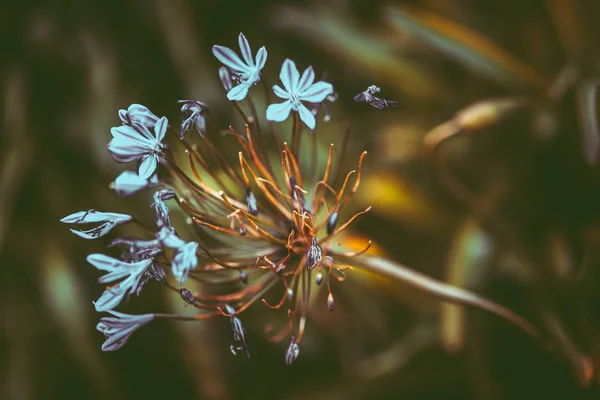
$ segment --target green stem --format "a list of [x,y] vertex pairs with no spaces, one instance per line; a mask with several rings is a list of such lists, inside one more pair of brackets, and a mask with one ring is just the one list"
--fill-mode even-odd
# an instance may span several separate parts
[[392,261],[384,258],[373,256],[361,256],[352,259],[351,264],[374,273],[391,278],[428,293],[442,300],[457,304],[470,306],[481,309],[497,315],[519,327],[535,339],[540,339],[540,334],[538,329],[532,324],[511,310],[482,296],[449,284],[439,281],[424,274]]

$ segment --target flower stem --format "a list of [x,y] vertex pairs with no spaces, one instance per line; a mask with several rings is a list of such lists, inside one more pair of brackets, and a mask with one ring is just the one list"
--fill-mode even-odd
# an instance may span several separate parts
[[541,339],[539,331],[535,326],[511,310],[484,297],[461,288],[439,281],[424,274],[392,261],[384,258],[373,256],[362,256],[351,259],[353,264],[365,270],[400,281],[410,286],[426,292],[442,300],[457,304],[470,306],[481,309],[497,315],[517,326],[535,339]]
[[299,161],[300,151],[300,141],[301,127],[298,112],[294,111],[293,114],[293,127],[291,141],[291,149],[295,159]]

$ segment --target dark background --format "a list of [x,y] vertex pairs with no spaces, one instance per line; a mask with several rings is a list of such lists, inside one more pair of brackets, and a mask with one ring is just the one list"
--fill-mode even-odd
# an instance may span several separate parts
[[[448,399],[598,399],[600,349],[598,280],[600,181],[595,161],[598,108],[583,96],[600,76],[598,50],[600,3],[592,0],[504,1],[455,0],[361,1],[92,0],[88,1],[4,1],[0,7],[2,135],[0,139],[0,290],[1,392],[6,399],[125,398]],[[339,165],[353,169],[361,150],[368,150],[362,187],[355,200],[356,211],[373,204],[373,212],[355,224],[354,234],[375,241],[374,251],[435,277],[485,295],[527,317],[552,344],[549,349],[497,317],[475,310],[464,311],[443,304],[402,284],[357,274],[342,286],[334,314],[317,304],[296,365],[284,366],[284,346],[267,343],[259,332],[270,314],[260,303],[244,314],[253,355],[250,360],[233,357],[228,350],[232,332],[225,317],[191,325],[157,321],[135,333],[122,351],[101,353],[102,335],[94,329],[98,319],[91,302],[99,296],[98,273],[84,261],[87,254],[100,251],[107,241],[85,241],[72,235],[59,218],[89,208],[151,216],[148,196],[121,200],[107,186],[121,170],[105,149],[111,127],[119,124],[117,110],[138,102],[173,121],[180,117],[176,101],[186,97],[207,102],[220,122],[238,121],[220,86],[212,44],[236,48],[238,32],[244,32],[255,50],[265,44],[270,54],[263,74],[273,83],[284,58],[292,57],[302,69],[312,64],[318,75],[324,71],[339,93],[331,121],[318,140],[322,149],[341,140],[346,120],[353,119],[350,144]],[[425,134],[474,102],[499,98],[526,99],[526,105],[506,114],[492,101],[493,117],[454,122],[475,126],[440,149],[455,176],[472,192],[475,202],[452,192],[422,144]],[[124,307],[125,312],[138,313],[181,308],[181,300],[154,285]],[[382,87],[381,97],[399,101],[397,108],[380,112],[350,99],[372,83]]]

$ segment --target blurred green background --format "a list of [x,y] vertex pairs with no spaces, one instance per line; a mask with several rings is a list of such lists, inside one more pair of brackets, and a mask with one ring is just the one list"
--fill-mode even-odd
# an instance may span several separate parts
[[[530,0],[515,2],[467,0],[330,0],[318,1],[130,0],[47,1],[5,1],[0,6],[0,38],[2,42],[2,135],[0,139],[0,278],[1,397],[8,399],[124,398],[445,399],[600,399],[600,295],[600,250],[597,92],[600,70],[598,46],[600,2],[592,0]],[[151,217],[148,195],[121,200],[107,186],[121,170],[105,149],[111,127],[119,124],[117,110],[138,102],[176,122],[179,118],[176,100],[191,98],[206,102],[222,124],[237,120],[219,82],[211,45],[220,44],[237,49],[237,33],[244,32],[255,49],[265,44],[270,54],[264,74],[272,85],[285,57],[324,73],[340,94],[330,123],[318,134],[320,146],[341,142],[348,118],[353,122],[349,144],[340,167],[353,169],[361,151],[368,150],[361,189],[354,203],[357,210],[373,204],[373,212],[357,221],[353,234],[374,240],[378,252],[429,275],[482,294],[515,310],[540,328],[544,339],[537,342],[498,317],[443,304],[404,285],[355,272],[339,289],[335,313],[328,312],[323,301],[315,305],[297,364],[284,366],[285,344],[270,345],[260,333],[270,314],[260,303],[243,315],[253,356],[249,361],[230,355],[231,328],[226,317],[193,324],[158,321],[134,334],[126,346],[116,353],[101,353],[102,335],[94,329],[98,319],[91,302],[100,295],[99,273],[84,261],[87,254],[102,251],[105,241],[85,241],[72,235],[59,219],[75,211],[92,208]],[[151,285],[119,310],[137,313],[182,309],[182,300],[156,285]],[[353,104],[352,97],[372,84],[382,87],[382,97],[400,102],[396,108],[379,112],[365,104]]]

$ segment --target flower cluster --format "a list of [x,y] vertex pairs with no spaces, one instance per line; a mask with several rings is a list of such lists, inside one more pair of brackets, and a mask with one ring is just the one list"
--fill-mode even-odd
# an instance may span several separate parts
[[[99,278],[99,283],[109,285],[94,304],[97,311],[113,314],[102,319],[96,328],[108,337],[101,350],[112,351],[120,349],[135,330],[156,318],[199,320],[221,316],[230,317],[233,333],[232,353],[250,355],[240,314],[253,304],[261,302],[269,308],[285,310],[283,326],[279,333],[267,333],[272,341],[290,340],[285,360],[289,365],[298,357],[306,323],[309,300],[316,288],[325,286],[328,292],[327,307],[332,311],[335,304],[330,282],[343,280],[350,258],[367,251],[370,241],[362,251],[353,253],[335,251],[331,241],[367,208],[339,226],[340,214],[359,187],[362,162],[366,152],[361,155],[357,170],[347,174],[340,188],[335,190],[338,172],[332,173],[334,146],[330,146],[327,162],[318,166],[314,153],[303,159],[299,157],[303,127],[300,120],[312,131],[316,126],[315,111],[324,102],[335,98],[332,84],[316,80],[313,68],[309,67],[300,75],[293,61],[285,59],[279,76],[282,86],[273,86],[274,93],[285,102],[268,106],[265,116],[269,123],[282,121],[294,114],[290,146],[275,136],[270,140],[278,146],[276,158],[263,144],[258,115],[249,95],[250,90],[259,80],[267,59],[267,50],[262,46],[254,58],[245,36],[240,33],[239,42],[242,58],[226,47],[214,46],[213,53],[224,65],[218,72],[228,97],[247,123],[241,131],[229,126],[229,137],[240,146],[235,167],[228,162],[229,154],[219,151],[210,136],[221,131],[203,101],[181,100],[182,123],[178,128],[170,127],[166,117],[159,118],[145,106],[134,104],[118,113],[123,125],[111,129],[112,138],[107,147],[113,159],[120,163],[138,162],[137,172],[124,170],[110,186],[119,196],[130,196],[149,188],[154,188],[152,208],[155,215],[154,226],[128,215],[91,210],[74,213],[60,221],[70,224],[93,224],[92,229],[72,232],[88,240],[102,237],[118,226],[127,223],[139,225],[144,235],[140,237],[115,237],[109,245],[109,249],[120,249],[119,255],[92,254],[87,257],[88,264],[107,273]],[[199,311],[195,317],[160,313],[129,315],[114,310],[133,294],[139,296],[145,285],[152,281],[165,286]],[[188,217],[188,226],[183,230],[172,225],[169,205],[179,207]],[[167,131],[179,140],[186,154],[178,154],[163,143]],[[198,143],[190,144],[184,135],[192,128],[198,132]],[[188,289],[190,284],[200,288],[196,291]],[[243,109],[246,104],[251,111],[251,116]],[[270,302],[275,294],[279,300]]]

